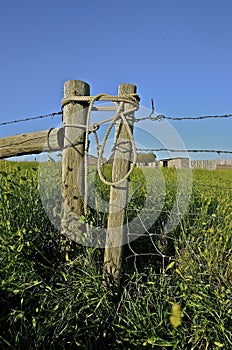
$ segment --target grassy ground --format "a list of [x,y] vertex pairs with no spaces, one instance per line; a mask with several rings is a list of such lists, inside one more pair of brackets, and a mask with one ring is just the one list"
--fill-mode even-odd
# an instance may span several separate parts
[[[38,163],[12,163],[1,161],[0,166],[0,303],[0,349],[7,349],[150,349],[191,349],[202,350],[224,349],[228,350],[232,348],[232,221],[232,209],[231,170],[210,171],[200,170],[193,170],[193,189],[187,212],[173,232],[171,237],[173,257],[165,261],[165,271],[159,261],[159,256],[128,259],[123,260],[124,273],[121,291],[113,293],[103,287],[101,275],[103,250],[83,247],[62,237],[51,223],[43,207],[38,189]],[[176,188],[176,175],[173,169],[164,169],[166,191],[163,211],[154,225],[149,230],[154,233],[159,234],[175,200]],[[144,204],[144,195],[151,207],[148,217],[153,215],[154,198],[157,203],[164,195],[161,190],[157,198],[158,185],[151,188],[142,188],[140,195],[131,199],[131,208]],[[145,237],[142,241],[136,240],[132,248],[139,250],[142,245],[150,253],[154,252],[155,245],[160,245],[160,241],[153,242]],[[100,193],[107,195],[105,188],[99,188]],[[149,176],[158,176],[154,173],[149,169]]]

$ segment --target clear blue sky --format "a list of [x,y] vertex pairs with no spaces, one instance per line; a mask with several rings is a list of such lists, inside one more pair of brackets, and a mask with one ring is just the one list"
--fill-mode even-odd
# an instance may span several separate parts
[[[133,83],[137,85],[142,105],[150,108],[150,99],[154,97],[156,112],[173,117],[181,116],[219,115],[232,113],[232,0],[122,0],[116,1],[42,0],[38,1],[24,0],[0,0],[1,9],[0,16],[0,121],[17,119],[59,111],[63,92],[63,82],[70,79],[80,79],[88,82],[91,86],[91,94],[106,93],[115,94],[119,83]],[[176,122],[172,123],[182,138],[187,148],[200,148],[232,150],[232,118],[215,120]],[[57,124],[59,119],[43,120],[1,127],[0,137],[12,134],[46,129]],[[200,153],[197,157],[204,157]]]

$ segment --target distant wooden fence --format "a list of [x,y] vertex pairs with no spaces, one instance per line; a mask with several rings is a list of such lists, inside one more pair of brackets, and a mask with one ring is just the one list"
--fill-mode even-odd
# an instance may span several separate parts
[[216,159],[212,160],[193,160],[190,162],[191,168],[201,168],[210,170],[223,169],[227,169],[232,168],[232,159]]
[[[0,139],[0,159],[8,157],[35,154],[52,151],[62,151],[62,191],[64,215],[62,221],[62,233],[69,235],[71,231],[70,237],[77,241],[81,242],[86,230],[85,224],[77,222],[76,218],[84,215],[84,159],[86,136],[85,128],[87,122],[88,102],[74,100],[78,96],[90,96],[90,86],[85,82],[77,80],[71,80],[64,83],[64,97],[68,102],[63,105],[63,124],[69,126],[59,128],[11,136]],[[125,242],[124,231],[125,209],[128,196],[128,181],[126,179],[118,185],[111,186],[110,193],[109,213],[106,237],[103,275],[105,279],[109,277],[118,285],[120,280],[120,273],[122,254],[123,242]],[[134,117],[133,112],[127,114],[127,128],[120,117],[116,120],[115,142],[114,140],[115,151],[112,169],[112,181],[117,183],[119,179],[123,179],[130,169],[131,161],[131,142],[130,137],[133,132],[133,121]],[[134,96],[136,93],[136,86],[132,84],[120,84],[118,90],[118,96]],[[126,102],[123,107],[125,111],[131,109],[131,103]]]

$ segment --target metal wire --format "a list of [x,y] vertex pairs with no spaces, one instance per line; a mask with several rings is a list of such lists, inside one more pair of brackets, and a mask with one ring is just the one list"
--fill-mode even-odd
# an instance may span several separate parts
[[226,154],[232,154],[232,151],[227,150],[223,150],[203,149],[179,149],[161,148],[137,148],[137,151],[142,152],[161,152],[165,151],[172,152],[177,152],[194,153],[199,153],[197,152],[206,153],[216,153],[220,155],[221,153]]
[[167,120],[177,121],[192,120],[196,120],[213,119],[231,118],[232,116],[232,114],[218,115],[211,116],[209,115],[193,117],[171,117],[160,114],[156,115],[158,116],[152,117],[154,111],[152,106],[152,110],[150,115],[142,118],[137,118],[136,117],[135,122],[139,122],[147,120],[152,121],[162,121],[166,119]]
[[25,118],[21,119],[18,119],[10,121],[1,122],[0,125],[1,126],[8,125],[16,123],[24,122],[33,120],[46,118],[50,117],[54,118],[53,117],[57,115],[61,115],[64,113],[61,111],[59,112],[55,112],[48,114],[32,117]]
[[[231,118],[232,114],[216,115],[211,116],[209,115],[194,117],[171,117],[160,114],[155,117],[151,116],[154,114],[154,102],[152,98],[152,109],[150,115],[146,117],[140,118],[135,118],[134,122],[138,122],[146,120],[155,121],[161,121],[166,119],[175,121],[192,120],[214,119]],[[29,121],[33,120],[46,118],[51,117],[53,118],[54,116],[63,114],[63,111],[58,111],[60,112],[55,112],[43,115],[33,117],[29,117],[20,119],[16,119],[11,121],[5,121],[0,123],[0,126],[10,125],[11,124]],[[93,110],[106,111],[113,111],[117,109],[113,106],[97,106],[99,107],[94,107]]]

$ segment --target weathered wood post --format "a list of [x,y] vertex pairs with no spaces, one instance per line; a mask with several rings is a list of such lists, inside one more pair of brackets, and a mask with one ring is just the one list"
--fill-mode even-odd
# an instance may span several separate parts
[[[79,243],[83,242],[83,235],[85,231],[85,225],[80,223],[79,220],[80,216],[84,214],[84,202],[83,198],[84,194],[84,163],[85,129],[86,122],[88,109],[88,104],[81,102],[71,102],[71,101],[63,106],[64,139],[64,148],[62,154],[62,174],[63,208],[62,229],[62,233]],[[79,80],[71,80],[64,83],[64,98],[70,98],[74,96],[89,96],[90,92],[90,88],[87,83]]]
[[63,130],[59,128],[54,129],[46,130],[15,135],[6,137],[4,138],[0,138],[0,159],[8,157],[25,155],[30,154],[37,154],[42,152],[57,151],[63,148]]
[[[104,281],[110,281],[115,287],[119,287],[120,281],[120,274],[123,246],[126,241],[126,233],[124,228],[125,218],[125,209],[127,205],[129,183],[127,179],[115,186],[111,186],[110,193],[110,201],[108,222],[106,238],[103,275]],[[130,168],[131,160],[131,153],[132,149],[128,131],[124,123],[119,119],[116,124],[115,137],[115,147],[113,164],[112,169],[112,182],[115,182],[123,178],[127,173]],[[131,94],[136,94],[136,86],[132,84],[120,84],[118,90],[118,95]],[[132,112],[131,114],[126,116],[127,120],[132,132],[133,132],[133,123],[134,117]],[[129,103],[124,103],[124,110],[129,110],[134,106]]]

